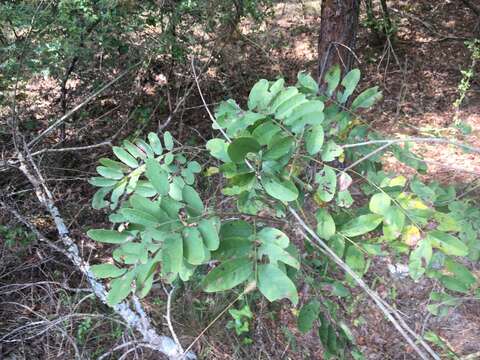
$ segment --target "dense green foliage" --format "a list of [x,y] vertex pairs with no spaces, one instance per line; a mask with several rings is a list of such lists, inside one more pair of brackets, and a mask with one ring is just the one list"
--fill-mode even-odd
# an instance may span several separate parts
[[[18,85],[38,75],[55,79],[65,94],[66,80],[80,74],[83,81],[93,69],[100,69],[103,76],[117,73],[119,61],[123,68],[142,61],[148,67],[153,62],[184,63],[187,54],[196,53],[200,56],[208,47],[198,47],[198,44],[219,43],[234,32],[239,21],[248,17],[260,23],[269,13],[270,0],[228,1],[224,0],[172,1],[158,2],[153,0],[139,1],[124,0],[120,1],[104,0],[56,0],[47,2],[21,1],[5,1],[0,4],[0,60],[0,76],[1,102]],[[100,77],[87,85],[97,87],[104,79]]]
[[[206,145],[212,156],[221,161],[218,171],[228,180],[222,194],[236,197],[239,214],[254,215],[261,211],[274,219],[286,216],[288,206],[301,210],[310,197],[318,204],[316,232],[359,275],[366,273],[371,257],[384,255],[388,252],[409,255],[409,275],[416,281],[425,275],[438,280],[447,289],[455,293],[473,294],[477,286],[476,278],[458,259],[470,257],[473,261],[479,258],[478,226],[480,214],[465,202],[455,200],[455,190],[452,186],[445,188],[436,183],[426,185],[416,178],[410,180],[381,171],[379,159],[389,149],[376,142],[351,146],[355,142],[378,139],[377,135],[356,121],[353,110],[371,107],[380,96],[377,88],[366,89],[353,99],[350,106],[346,106],[359,81],[360,71],[353,70],[341,79],[339,67],[335,67],[326,74],[327,92],[319,97],[316,82],[306,73],[299,73],[297,85],[285,87],[283,79],[272,82],[260,79],[251,90],[246,111],[230,99],[218,106],[213,127],[220,130],[224,137],[210,140]],[[98,277],[112,278],[109,302],[113,304],[123,299],[133,290],[145,297],[157,275],[167,282],[189,279],[197,267],[211,262],[218,263],[202,280],[202,288],[208,292],[226,291],[243,283],[254,285],[270,301],[288,298],[295,306],[298,301],[296,278],[301,267],[301,255],[285,233],[260,221],[250,223],[241,219],[221,221],[221,209],[206,208],[195,188],[195,175],[202,172],[201,164],[186,159],[181,148],[176,149],[170,133],[166,132],[162,141],[153,133],[148,134],[148,141],[125,142],[112,150],[120,162],[104,158],[97,170],[101,177],[92,178],[91,183],[101,187],[94,197],[93,206],[98,209],[108,205],[114,211],[109,220],[116,225],[116,230],[89,230],[88,235],[94,240],[118,245],[111,256],[121,268],[111,264],[94,265],[92,269]],[[392,155],[422,171],[426,165],[402,146],[391,146]],[[350,191],[353,185],[352,177],[357,178],[362,194],[356,201]],[[341,163],[359,160],[358,166],[354,172]],[[301,320],[301,328],[308,328],[312,320]],[[304,170],[320,167],[315,175]],[[326,324],[321,331],[334,333]],[[103,199],[111,192],[109,203]],[[432,307],[433,312],[438,313],[439,307]],[[341,146],[343,140],[351,145]],[[434,293],[432,299],[440,299]]]

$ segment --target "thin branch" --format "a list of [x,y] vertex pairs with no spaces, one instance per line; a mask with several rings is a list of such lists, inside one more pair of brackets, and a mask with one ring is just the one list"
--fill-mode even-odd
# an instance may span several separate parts
[[342,148],[349,148],[369,145],[378,144],[388,144],[389,146],[397,143],[414,142],[436,143],[449,144],[480,154],[480,148],[475,147],[468,144],[458,142],[442,138],[438,138],[428,137],[424,138],[416,137],[411,137],[413,138],[397,139],[374,140],[362,142],[342,145]]
[[378,153],[382,151],[391,145],[393,145],[391,143],[387,143],[376,149],[359,159],[348,166],[341,172],[337,175],[338,177],[343,172],[345,172],[353,168],[362,162],[372,157]]
[[120,350],[126,347],[133,345],[137,346],[142,345],[137,342],[139,341],[128,341],[130,342],[125,342],[113,348],[109,351],[99,356],[97,360],[101,360],[105,359],[111,355],[116,351]]
[[188,355],[189,350],[194,346],[194,345],[213,324],[217,321],[243,296],[248,293],[252,291],[256,288],[256,283],[257,282],[253,281],[248,284],[247,285],[243,291],[231,302],[205,327],[186,349],[183,356]]
[[[392,316],[391,312],[392,308],[388,309],[385,306],[383,301],[375,291],[371,290],[367,284],[333,251],[326,244],[303,220],[293,208],[288,207],[289,212],[293,215],[297,222],[303,229],[302,234],[306,239],[315,244],[316,243],[310,240],[309,235],[313,238],[323,251],[330,258],[349,275],[353,278],[358,285],[365,291],[404,338],[423,360],[429,360],[428,356],[419,348],[406,332],[404,328],[406,326],[408,332],[415,334],[407,325],[403,326]],[[440,360],[440,357],[416,334],[416,340],[420,342],[427,352],[436,360]]]
[[208,107],[204,98],[201,88],[199,84],[198,79],[195,68],[194,60],[193,56],[192,58],[191,65],[196,85],[200,96],[206,110],[211,120],[220,131],[225,138],[228,142],[232,142],[229,136],[227,135],[223,129],[218,123]]
[[51,125],[41,133],[28,143],[28,147],[30,147],[37,143],[41,138],[48,134],[56,128],[77,111],[83,107],[103,92],[121,79],[126,75],[133,69],[139,66],[142,62],[138,62],[127,69],[119,75],[95,92],[89,96],[82,102],[76,106],[71,110],[57,120]]
[[109,140],[96,144],[83,146],[75,147],[60,148],[56,149],[57,148],[44,149],[34,152],[29,155],[34,156],[40,155],[45,153],[58,152],[80,151],[100,147],[107,146],[111,146],[112,144],[111,140]]
[[175,332],[172,324],[171,315],[171,303],[175,289],[175,286],[172,286],[172,289],[168,292],[165,287],[164,289],[167,294],[167,306],[165,318],[166,319],[169,330],[173,338],[179,349],[181,349],[183,353],[184,352],[183,348]]

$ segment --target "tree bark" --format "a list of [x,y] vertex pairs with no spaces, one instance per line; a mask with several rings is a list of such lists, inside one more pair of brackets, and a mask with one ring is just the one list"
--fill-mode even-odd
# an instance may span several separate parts
[[321,19],[318,46],[318,77],[319,83],[327,70],[334,64],[339,64],[347,72],[353,64],[354,57],[353,52],[355,48],[355,42],[357,31],[359,14],[360,0],[322,0]]

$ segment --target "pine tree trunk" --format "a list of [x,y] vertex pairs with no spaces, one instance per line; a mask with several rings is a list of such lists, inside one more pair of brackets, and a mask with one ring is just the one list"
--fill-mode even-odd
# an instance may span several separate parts
[[352,53],[355,48],[355,40],[357,32],[359,14],[360,0],[322,0],[321,19],[318,46],[318,72],[319,82],[327,70],[334,64],[338,64],[342,67],[344,71],[348,71],[353,64],[354,57]]

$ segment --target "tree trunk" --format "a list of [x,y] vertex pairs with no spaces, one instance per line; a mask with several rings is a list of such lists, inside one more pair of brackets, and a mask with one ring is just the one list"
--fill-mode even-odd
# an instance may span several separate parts
[[354,57],[353,52],[355,48],[355,41],[357,30],[359,14],[360,0],[322,0],[321,19],[318,46],[318,77],[319,83],[327,70],[334,64],[339,64],[347,72],[352,66]]

